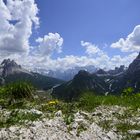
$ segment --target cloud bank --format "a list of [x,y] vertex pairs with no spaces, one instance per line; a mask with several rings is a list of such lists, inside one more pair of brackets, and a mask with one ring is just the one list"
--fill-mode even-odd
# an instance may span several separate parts
[[7,0],[7,3],[4,3],[4,0],[0,0],[0,57],[1,61],[5,58],[10,58],[15,60],[19,63],[23,65],[27,68],[32,70],[40,68],[47,69],[55,70],[60,69],[64,70],[78,66],[83,66],[94,65],[95,67],[106,68],[108,69],[125,64],[127,67],[134,58],[135,58],[140,50],[140,25],[136,26],[132,32],[125,38],[121,38],[116,42],[111,44],[110,47],[113,49],[119,49],[123,52],[129,52],[128,56],[121,57],[123,56],[117,55],[111,57],[97,45],[91,42],[81,41],[81,47],[85,47],[85,55],[81,56],[67,55],[61,58],[52,59],[52,55],[55,53],[63,53],[63,48],[62,48],[64,40],[59,33],[49,33],[43,37],[39,37],[34,41],[38,44],[36,46],[32,46],[29,40],[32,34],[32,28],[39,28],[39,18],[38,16],[39,10],[34,0]]

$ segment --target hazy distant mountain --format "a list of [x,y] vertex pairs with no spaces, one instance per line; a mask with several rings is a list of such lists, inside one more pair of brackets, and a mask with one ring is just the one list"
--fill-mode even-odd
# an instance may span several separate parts
[[102,69],[100,69],[95,73],[98,74],[102,74],[100,75],[104,74],[107,74],[107,72]]
[[81,70],[83,70],[87,71],[91,73],[93,73],[97,71],[97,70],[98,69],[93,66],[87,66],[83,67],[76,67],[65,70],[62,69],[58,70],[50,70],[40,69],[36,69],[34,70],[44,75],[48,75],[47,76],[56,78],[61,79],[65,81],[67,81],[72,80],[77,73]]
[[106,73],[108,73],[112,75],[120,74],[121,73],[127,70],[127,68],[123,65],[119,66],[121,67],[115,67],[115,69],[114,70],[110,70]]
[[79,73],[70,81],[59,86],[55,88],[54,87],[53,94],[54,96],[65,99],[70,100],[79,96],[85,91],[93,91],[97,94],[120,94],[125,88],[132,87],[134,90],[134,92],[140,92],[140,53],[135,60],[131,63],[127,69],[123,66],[120,66],[120,68],[115,68],[115,70],[105,71],[101,69],[100,69],[93,74],[91,74],[85,71],[79,71]]
[[64,83],[63,82],[63,81],[58,79],[45,76],[38,73],[31,72],[27,70],[24,69],[14,61],[9,59],[5,59],[0,65],[0,82],[1,84],[5,84],[16,81],[26,81],[30,82],[36,87],[42,89],[47,89],[52,87],[58,84]]

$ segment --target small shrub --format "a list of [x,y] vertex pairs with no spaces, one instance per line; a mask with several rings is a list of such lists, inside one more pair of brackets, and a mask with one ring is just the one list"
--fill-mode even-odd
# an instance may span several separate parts
[[79,136],[81,132],[88,130],[87,129],[84,124],[80,124],[77,129],[77,136]]
[[134,89],[130,87],[129,87],[125,89],[124,89],[122,93],[122,96],[127,97],[133,95]]
[[6,101],[4,99],[0,99],[0,105],[3,106],[4,106]]
[[56,105],[50,105],[46,103],[47,104],[42,104],[40,108],[41,111],[43,112],[54,113],[56,110]]
[[66,125],[70,125],[74,120],[74,115],[72,114],[66,114],[64,118],[64,120],[66,124]]
[[15,82],[17,83],[13,83],[6,86],[5,89],[6,94],[9,95],[10,99],[11,97],[11,101],[16,100],[23,99],[27,98],[25,99],[33,99],[33,93],[34,89],[32,85],[30,83],[22,82]]

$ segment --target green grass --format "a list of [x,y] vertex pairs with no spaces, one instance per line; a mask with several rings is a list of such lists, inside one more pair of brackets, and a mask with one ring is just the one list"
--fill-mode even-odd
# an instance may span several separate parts
[[35,89],[30,83],[22,82],[15,82],[17,83],[13,83],[0,87],[0,105],[3,107],[9,106],[16,103],[16,102],[20,102],[21,105],[21,101],[25,99],[26,100],[33,100],[34,96]]
[[22,82],[15,82],[17,83],[12,83],[6,86],[5,85],[5,90],[8,95],[12,97],[10,98],[15,100],[18,99],[24,99],[24,98],[28,99],[32,99],[33,98],[33,94],[34,88],[30,83]]
[[70,125],[74,120],[74,116],[71,112],[71,114],[65,114],[64,119],[65,124],[66,122],[66,125]]
[[131,122],[128,121],[127,122],[123,122],[116,124],[116,126],[117,130],[123,132],[127,132],[129,130],[139,130],[140,129],[140,125],[134,124],[133,125],[129,123]]
[[[41,99],[32,100],[35,92],[34,88],[31,84],[24,82],[15,82],[17,83],[13,83],[6,86],[0,87],[0,104],[1,106],[5,106],[7,103],[7,106],[11,105],[14,109],[15,108],[19,106],[24,107],[27,100],[30,102],[34,102],[36,105],[39,104],[43,104],[41,110],[44,111],[48,111],[53,112],[56,110],[62,110],[64,114],[67,114],[71,112],[75,112],[79,109],[89,111],[93,111],[95,107],[102,105],[108,105],[106,106],[116,105],[120,106],[129,107],[133,108],[135,110],[138,108],[140,108],[140,94],[136,94],[134,95],[129,93],[133,92],[131,88],[125,89],[122,95],[123,96],[107,95],[109,96],[96,95],[93,93],[89,92],[85,92],[77,101],[68,103],[66,102],[60,101],[55,105],[50,105],[46,104],[50,101],[45,98],[45,100]],[[52,97],[51,100],[53,100]]]
[[133,108],[134,110],[138,108],[140,108],[140,96],[135,95],[129,96],[121,96],[109,95],[107,96],[95,95],[92,93],[86,93],[79,99],[79,103],[78,107],[83,110],[89,111],[93,111],[95,107],[99,106],[100,105],[105,105],[109,106],[116,105],[120,106],[129,107]]
[[128,130],[140,130],[140,125],[134,124],[133,125],[129,123],[131,122],[128,121],[126,122],[122,122],[115,125],[117,126],[115,126],[117,130],[118,131],[122,133],[122,135],[124,135],[125,136],[123,140],[133,140],[131,139],[136,140],[138,140],[136,139],[140,137],[139,136],[130,134],[129,135]]

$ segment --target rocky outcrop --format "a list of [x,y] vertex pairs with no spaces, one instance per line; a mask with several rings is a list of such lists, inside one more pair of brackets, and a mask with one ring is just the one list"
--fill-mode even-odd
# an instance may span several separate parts
[[126,71],[127,68],[123,65],[119,66],[121,67],[116,67],[114,68],[116,69],[107,71],[108,74],[113,75],[117,75]]
[[[9,127],[5,128],[0,128],[0,139],[3,140],[16,140],[20,139],[31,140],[47,140],[45,139],[52,140],[113,140],[130,139],[134,139],[139,136],[140,132],[135,126],[135,125],[140,126],[139,117],[140,119],[140,110],[139,108],[136,112],[130,108],[118,106],[98,106],[93,112],[89,113],[90,112],[78,111],[79,112],[73,114],[73,119],[68,125],[65,120],[66,115],[62,113],[61,109],[53,114],[54,117],[48,118],[46,114],[36,109],[18,109],[14,110],[19,112],[17,113],[22,113],[22,115],[29,113],[31,114],[40,115],[40,116],[41,117],[34,121],[28,120],[24,120],[24,124],[20,125],[22,124],[13,125]],[[12,117],[11,115],[11,111],[2,109],[0,111],[1,114],[0,119],[4,121],[10,117]],[[125,128],[125,132],[124,132],[120,129]],[[121,127],[123,128],[119,127],[118,126],[123,126]],[[133,129],[133,125],[134,127],[135,129]]]

